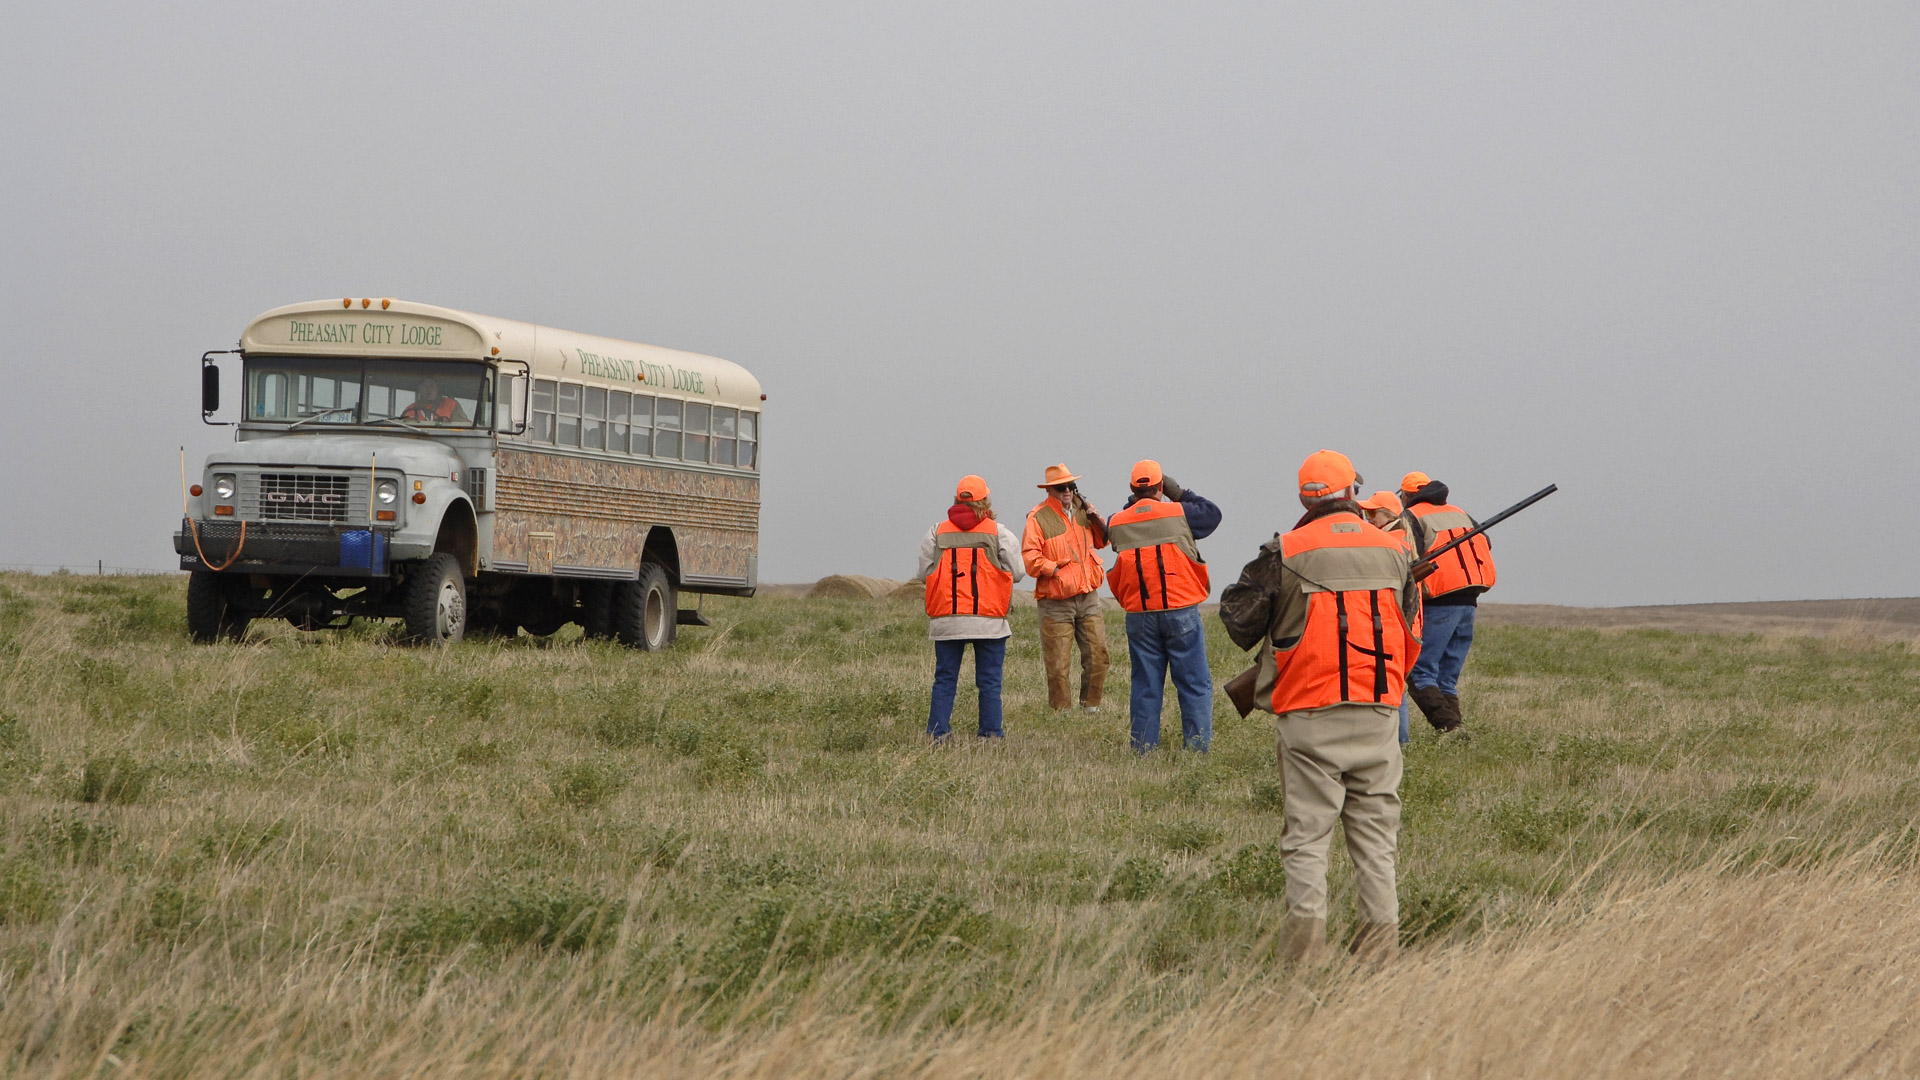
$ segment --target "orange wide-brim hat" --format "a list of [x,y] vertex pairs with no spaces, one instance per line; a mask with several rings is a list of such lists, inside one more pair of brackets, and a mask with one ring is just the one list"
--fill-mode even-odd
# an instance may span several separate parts
[[1399,498],[1392,492],[1382,490],[1375,492],[1367,499],[1358,504],[1364,509],[1373,510],[1383,510],[1395,515],[1401,514],[1403,508]]
[[962,478],[956,486],[955,493],[956,500],[966,502],[972,502],[987,498],[991,494],[986,481],[980,476],[971,474]]
[[1080,477],[1072,472],[1064,462],[1046,467],[1045,473],[1045,481],[1035,486],[1041,488],[1047,488],[1077,481]]

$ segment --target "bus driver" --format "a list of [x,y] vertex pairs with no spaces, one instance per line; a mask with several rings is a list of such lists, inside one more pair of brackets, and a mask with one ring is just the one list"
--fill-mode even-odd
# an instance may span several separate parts
[[455,398],[441,395],[439,384],[434,377],[428,376],[421,379],[416,388],[414,401],[403,410],[400,419],[444,423],[464,424],[468,422],[468,418]]

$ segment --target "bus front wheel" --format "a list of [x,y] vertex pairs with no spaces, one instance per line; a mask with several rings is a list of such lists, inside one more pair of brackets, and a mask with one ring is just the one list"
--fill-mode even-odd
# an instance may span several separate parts
[[437,552],[410,575],[406,584],[403,601],[404,619],[409,637],[416,642],[433,645],[450,645],[461,641],[466,627],[466,593],[464,577],[459,560],[452,554]]
[[188,583],[186,601],[187,624],[191,639],[197,643],[206,644],[221,640],[238,641],[244,639],[251,617],[230,602],[225,582],[215,573],[202,571],[191,573]]
[[656,563],[644,563],[637,581],[619,583],[614,599],[614,620],[616,634],[622,643],[642,651],[658,651],[666,649],[673,643],[677,630],[677,592],[663,568]]

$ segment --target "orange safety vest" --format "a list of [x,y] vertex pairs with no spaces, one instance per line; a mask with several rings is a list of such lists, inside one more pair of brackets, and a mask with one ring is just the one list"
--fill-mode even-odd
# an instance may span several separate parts
[[443,421],[452,420],[458,405],[457,401],[450,396],[440,398],[440,403],[430,410],[422,407],[422,403],[417,400],[411,403],[402,411],[401,419],[437,419]]
[[[1405,583],[1408,560],[1404,543],[1351,513],[1334,512],[1282,536],[1282,562],[1299,577],[1307,594],[1307,615],[1301,637],[1289,642],[1273,642],[1275,669],[1271,705],[1276,714],[1351,702],[1396,707],[1402,702],[1406,675],[1418,653],[1418,640],[1410,632],[1398,598]],[[1336,558],[1315,558],[1312,553],[1331,549],[1374,549],[1381,555],[1360,551]]]
[[1198,551],[1182,505],[1178,502],[1142,499],[1114,516],[1109,523],[1108,541],[1119,557],[1107,580],[1113,595],[1125,610],[1136,613],[1189,607],[1207,601],[1211,591],[1207,567]]
[[[1477,593],[1485,591],[1496,584],[1496,570],[1486,535],[1483,534],[1447,553],[1437,562],[1435,572],[1422,582],[1423,594],[1429,599],[1471,588]],[[1407,509],[1422,526],[1416,536],[1416,548],[1419,534],[1430,534],[1433,539],[1418,554],[1442,546],[1476,526],[1464,510],[1450,504],[1417,503]]]
[[937,525],[935,539],[940,557],[925,581],[925,608],[930,617],[969,615],[1002,618],[1008,614],[1011,604],[1013,578],[1011,572],[1003,569],[994,561],[992,552],[999,544],[998,523],[984,518],[971,529],[963,530],[949,520]]

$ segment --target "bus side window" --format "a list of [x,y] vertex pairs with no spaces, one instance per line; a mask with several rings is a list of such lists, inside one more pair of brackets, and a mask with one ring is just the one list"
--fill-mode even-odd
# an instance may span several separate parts
[[713,410],[713,462],[718,465],[733,466],[736,462],[737,410],[729,408],[715,406]]
[[738,463],[740,467],[747,469],[757,468],[757,454],[758,414],[754,412],[741,412],[739,419],[739,440]]
[[582,385],[562,382],[558,387],[556,411],[557,415],[556,440],[559,445],[573,447],[580,446],[580,429]]
[[709,462],[709,429],[711,406],[705,403],[687,402],[684,407],[684,417],[683,460],[704,463]]
[[584,418],[582,428],[582,446],[591,449],[606,449],[606,420],[608,391],[602,387],[585,387],[584,392]]
[[628,452],[630,401],[632,396],[626,391],[613,391],[609,394],[608,417],[608,437],[606,449],[613,452],[624,453]]
[[657,402],[655,420],[654,455],[661,458],[676,459],[680,458],[681,444],[680,428],[681,418],[681,401],[661,399]]
[[640,455],[650,455],[652,451],[654,399],[651,395],[635,394],[632,400],[632,431],[631,452]]
[[542,379],[534,381],[532,391],[530,436],[535,442],[553,443],[555,439],[555,381]]

